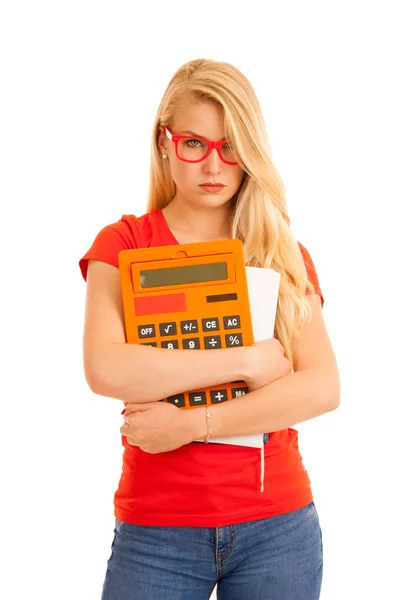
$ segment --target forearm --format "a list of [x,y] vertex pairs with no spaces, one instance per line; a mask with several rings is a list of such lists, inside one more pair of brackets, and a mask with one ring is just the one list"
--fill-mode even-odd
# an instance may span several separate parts
[[207,351],[203,350],[172,350],[134,344],[111,344],[99,354],[96,363],[96,373],[90,386],[95,393],[129,402],[146,402],[155,401],[179,393],[242,379],[245,368],[245,348],[216,349]]
[[[211,419],[211,436],[218,437],[272,432],[281,430],[333,410],[339,405],[340,394],[338,377],[334,374],[315,369],[309,369],[289,374],[274,381],[268,385],[251,392],[241,397],[210,407]],[[206,432],[204,410],[193,409],[188,417],[193,423],[193,430],[194,440],[204,436]]]

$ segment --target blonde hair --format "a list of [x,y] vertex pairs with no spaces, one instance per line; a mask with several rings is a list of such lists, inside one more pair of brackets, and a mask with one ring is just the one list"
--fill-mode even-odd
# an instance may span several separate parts
[[294,341],[300,337],[300,328],[311,319],[311,309],[305,294],[307,286],[314,293],[314,286],[309,279],[300,247],[291,230],[286,201],[284,185],[272,161],[267,133],[260,105],[251,84],[241,72],[229,63],[203,59],[197,59],[186,63],[176,71],[169,83],[159,106],[154,124],[151,149],[150,181],[147,211],[161,209],[175,197],[176,187],[169,171],[167,161],[163,160],[157,143],[161,125],[173,129],[174,121],[180,109],[190,104],[207,101],[216,103],[222,107],[224,116],[225,137],[231,141],[237,153],[237,159],[244,172],[244,177],[238,190],[232,199],[231,238],[239,238],[243,244],[246,265],[275,269],[281,276],[274,335],[285,349],[285,356],[293,364]]

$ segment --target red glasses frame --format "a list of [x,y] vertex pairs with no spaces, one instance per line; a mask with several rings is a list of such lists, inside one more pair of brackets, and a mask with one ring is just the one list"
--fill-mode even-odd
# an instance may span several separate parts
[[[227,164],[232,165],[238,165],[238,162],[231,162],[226,160],[222,155],[221,150],[221,146],[228,142],[228,140],[216,141],[209,140],[205,138],[192,136],[182,135],[177,135],[173,134],[163,125],[162,131],[175,145],[176,156],[181,160],[185,162],[191,163],[195,163],[200,162],[206,159],[210,154],[213,149],[216,148],[219,156],[222,161]],[[200,159],[194,161],[185,159],[179,156],[178,151],[178,143],[180,139],[193,139],[205,142],[208,144],[208,149],[205,155]]]

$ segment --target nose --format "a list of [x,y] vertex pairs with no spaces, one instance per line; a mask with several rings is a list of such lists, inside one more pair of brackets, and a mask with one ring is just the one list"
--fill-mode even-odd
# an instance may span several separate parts
[[216,148],[213,148],[209,156],[205,159],[204,164],[204,168],[205,172],[214,174],[218,174],[221,170],[222,162],[219,156]]

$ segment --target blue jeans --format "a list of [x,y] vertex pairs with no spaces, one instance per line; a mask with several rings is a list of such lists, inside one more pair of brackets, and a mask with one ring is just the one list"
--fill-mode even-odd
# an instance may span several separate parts
[[208,600],[216,584],[218,600],[319,600],[323,568],[323,553],[321,529],[315,506],[312,502],[304,508],[270,518],[215,528],[166,526],[140,526],[116,520],[110,558],[108,562],[101,600]]

